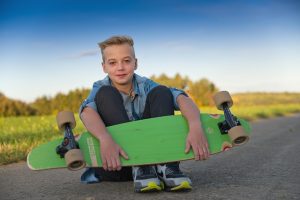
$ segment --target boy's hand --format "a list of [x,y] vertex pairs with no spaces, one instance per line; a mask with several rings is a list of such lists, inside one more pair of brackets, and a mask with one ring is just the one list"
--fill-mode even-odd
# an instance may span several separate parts
[[189,126],[189,132],[186,140],[186,144],[185,153],[188,153],[192,147],[193,151],[195,155],[195,160],[204,160],[208,158],[210,154],[209,152],[208,145],[206,138],[203,132],[200,120],[200,112],[198,108],[194,102],[188,97],[184,95],[179,95],[177,98],[177,102],[181,112],[183,116],[187,119]]
[[192,148],[195,156],[195,160],[204,160],[209,158],[210,153],[208,148],[208,144],[205,136],[202,129],[200,125],[200,127],[190,128],[190,132],[188,134],[186,141],[186,146],[185,153],[189,153],[191,146]]
[[101,137],[100,142],[101,153],[102,165],[104,170],[112,171],[121,170],[121,164],[119,156],[120,155],[126,159],[129,159],[127,155],[119,145],[115,143],[111,136],[109,134],[105,134],[107,135]]

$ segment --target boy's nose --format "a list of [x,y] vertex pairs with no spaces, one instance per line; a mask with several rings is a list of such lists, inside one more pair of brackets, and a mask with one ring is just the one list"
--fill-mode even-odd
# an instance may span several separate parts
[[122,62],[118,62],[117,69],[120,70],[124,69],[123,63]]

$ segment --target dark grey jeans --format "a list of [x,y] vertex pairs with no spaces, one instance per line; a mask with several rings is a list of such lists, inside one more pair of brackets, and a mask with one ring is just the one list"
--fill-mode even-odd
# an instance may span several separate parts
[[[128,122],[130,121],[128,117],[125,109],[123,103],[123,99],[121,95],[117,89],[111,86],[102,86],[96,95],[95,100],[98,112],[106,126],[109,126],[118,124]],[[162,86],[157,86],[149,92],[146,101],[145,108],[143,114],[143,119],[170,115],[174,115],[174,108],[173,97],[171,92],[168,87]],[[132,181],[132,167],[122,167],[121,171],[106,171],[102,168],[95,168],[96,176],[103,181]]]

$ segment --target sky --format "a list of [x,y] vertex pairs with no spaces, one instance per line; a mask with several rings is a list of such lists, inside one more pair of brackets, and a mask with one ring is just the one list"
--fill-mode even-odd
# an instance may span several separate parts
[[109,1],[100,0],[96,1],[88,0],[0,0],[0,92],[11,98],[32,102],[37,98],[45,95],[50,97],[60,92],[66,93],[77,88],[92,88],[92,83],[105,77],[101,65],[101,55],[97,44],[102,41],[114,35],[129,35],[134,39],[136,56],[139,64],[136,73],[144,76],[159,75],[163,73],[173,77],[177,72],[195,81],[205,78],[211,81],[221,90],[226,90],[232,93],[253,91],[266,92],[300,92],[300,1],[294,0],[238,0],[217,0],[213,1],[193,0],[163,0],[157,1],[135,0],[127,1],[123,0]]

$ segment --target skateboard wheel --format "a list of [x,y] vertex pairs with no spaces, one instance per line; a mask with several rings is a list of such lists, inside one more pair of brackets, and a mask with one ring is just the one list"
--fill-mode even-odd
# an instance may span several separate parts
[[65,155],[65,161],[67,166],[69,170],[76,171],[74,170],[79,170],[85,167],[85,165],[86,165],[84,160],[83,155],[80,150],[81,149],[70,149]]
[[223,110],[223,108],[222,104],[227,103],[228,107],[230,108],[233,104],[232,98],[231,97],[229,93],[230,92],[225,91],[221,91],[221,92],[216,93],[213,98],[216,106],[219,110]]
[[246,134],[242,126],[236,126],[232,128],[228,131],[229,138],[230,137],[232,142],[234,146],[238,146],[243,144],[247,142],[249,139],[249,138]]
[[69,111],[63,111],[58,113],[56,118],[58,127],[60,130],[64,130],[65,129],[65,125],[68,124],[69,124],[72,129],[75,128],[76,124],[76,123],[73,112]]

